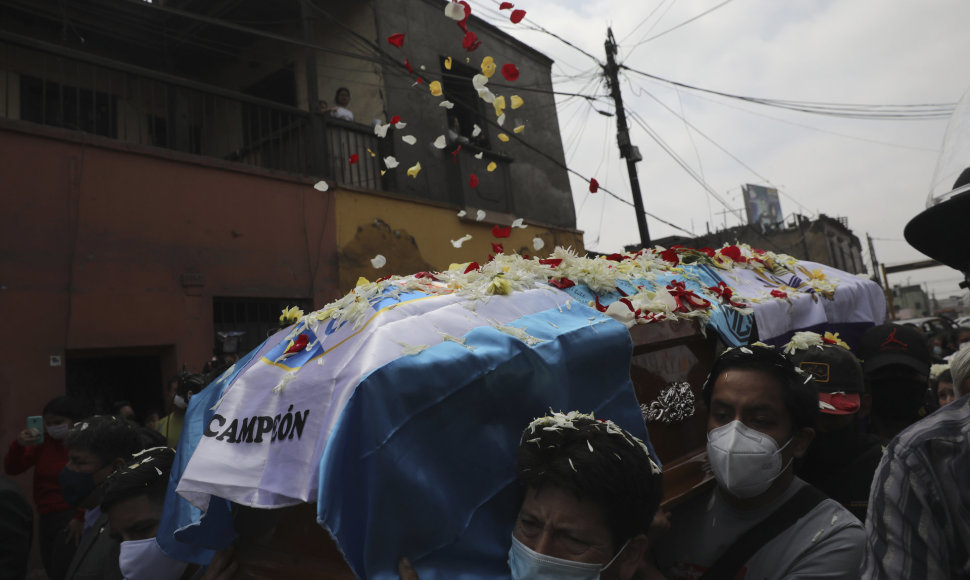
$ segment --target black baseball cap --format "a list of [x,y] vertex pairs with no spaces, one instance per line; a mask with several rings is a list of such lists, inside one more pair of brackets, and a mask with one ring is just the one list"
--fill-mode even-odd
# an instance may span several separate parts
[[921,333],[911,326],[888,323],[867,329],[862,338],[859,354],[863,362],[863,370],[868,374],[890,365],[903,365],[928,377],[930,368],[931,354]]
[[845,347],[832,344],[823,344],[797,350],[792,356],[793,362],[802,370],[812,375],[818,391],[820,412],[837,415],[845,415],[857,413],[861,406],[860,396],[864,388],[864,381],[862,368],[855,356]]

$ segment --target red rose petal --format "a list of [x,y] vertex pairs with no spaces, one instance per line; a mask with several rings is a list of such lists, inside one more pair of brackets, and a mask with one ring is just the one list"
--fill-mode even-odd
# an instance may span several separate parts
[[462,5],[464,9],[464,18],[456,24],[464,31],[467,32],[467,21],[472,11],[471,7],[467,2],[463,0],[459,0],[458,3]]
[[431,273],[426,271],[422,271],[417,273],[413,276],[416,278],[419,279],[425,278],[437,281],[438,279]]
[[512,11],[510,15],[510,21],[517,24],[526,16],[526,10],[517,9]]
[[551,258],[549,259],[540,259],[539,262],[541,265],[545,265],[550,266],[554,268],[559,266],[563,260],[561,259],[555,259]]
[[285,350],[283,354],[291,354],[299,352],[303,350],[307,346],[308,342],[308,336],[305,334],[300,334],[289,347]]
[[514,7],[514,4],[510,2],[502,2],[499,7],[499,11],[500,10],[510,9]]
[[600,312],[605,312],[608,308],[604,306],[600,303],[598,296],[594,296],[596,309]]
[[591,193],[595,193],[599,190],[599,185],[598,181],[594,178],[590,178],[589,183],[589,192]]
[[679,263],[679,258],[675,248],[671,248],[660,253],[660,257],[665,261],[670,263],[674,266],[677,266]]
[[479,184],[479,180],[476,174],[471,174],[469,178],[469,184],[470,188],[476,188]]
[[489,254],[488,257],[487,262],[491,262],[494,260],[494,256],[493,254]]
[[708,247],[704,247],[697,250],[704,253],[710,257],[713,258],[715,255],[715,251],[712,249]]
[[356,154],[351,154],[349,158],[349,164],[353,165],[357,163],[359,159],[359,158],[358,154],[354,153]]
[[516,66],[512,63],[507,63],[502,66],[501,72],[507,81],[512,82],[518,79],[519,75],[519,71]]
[[773,290],[772,290],[770,294],[774,297],[779,298],[787,298],[787,293],[781,290],[775,289]]
[[566,289],[575,286],[575,282],[567,278],[563,277],[564,278],[553,278],[549,280],[549,284],[560,289]]
[[406,58],[404,63],[407,70],[409,74],[413,74],[413,70],[411,65],[409,61],[410,60]]
[[497,226],[499,225],[494,225],[492,229],[492,235],[497,238],[508,238],[511,233],[511,226],[503,227]]
[[497,254],[503,254],[504,252],[504,248],[502,244],[500,243],[491,243],[492,248],[494,253]]
[[401,117],[399,115],[395,115],[391,117],[389,125],[395,125],[401,121]]
[[610,261],[619,262],[623,261],[624,257],[622,254],[618,253],[613,253],[607,256],[606,255],[606,259]]
[[392,45],[398,48],[402,47],[404,42],[405,36],[403,33],[396,33],[387,37],[387,42]]
[[466,268],[464,271],[465,274],[475,270],[478,270],[480,266],[477,262],[471,262]]
[[379,283],[380,282],[388,280],[392,277],[392,275],[388,275],[377,279],[375,282]]
[[481,44],[474,32],[467,30],[464,37],[462,41],[462,45],[465,50],[471,52],[477,49]]
[[453,163],[457,163],[457,156],[463,147],[459,144],[454,151],[451,152],[452,162]]

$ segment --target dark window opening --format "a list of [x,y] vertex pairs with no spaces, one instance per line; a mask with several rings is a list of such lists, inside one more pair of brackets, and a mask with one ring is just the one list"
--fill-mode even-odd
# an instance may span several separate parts
[[[450,70],[445,69],[443,57],[441,63],[443,92],[446,99],[454,103],[454,107],[447,111],[447,120],[450,145],[456,142],[462,144],[469,143],[484,149],[490,149],[487,126],[484,114],[484,103],[473,86],[471,80],[479,71],[461,63],[453,62]],[[481,127],[481,133],[473,137],[474,125]]]
[[93,413],[111,413],[115,402],[127,400],[135,411],[137,420],[144,420],[147,413],[154,411],[164,416],[165,404],[163,397],[163,381],[161,355],[165,348],[161,348],[150,354],[143,349],[114,349],[102,351],[67,351],[65,369],[66,381],[66,394],[86,402]]
[[235,297],[213,297],[213,317],[215,336],[214,353],[219,354],[223,352],[223,341],[219,337],[219,333],[241,332],[245,333],[236,337],[235,354],[243,355],[255,348],[279,329],[279,317],[284,308],[296,306],[308,313],[313,309],[312,300],[308,298],[257,298]]
[[107,93],[78,88],[30,76],[21,76],[20,84],[21,119],[27,121],[100,135],[117,139],[117,97]]

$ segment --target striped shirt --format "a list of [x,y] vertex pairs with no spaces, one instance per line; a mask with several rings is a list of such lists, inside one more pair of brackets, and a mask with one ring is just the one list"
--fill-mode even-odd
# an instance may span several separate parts
[[891,441],[874,477],[866,526],[867,547],[862,576],[867,579],[899,578],[916,579],[970,578],[970,395],[967,395],[909,427]]

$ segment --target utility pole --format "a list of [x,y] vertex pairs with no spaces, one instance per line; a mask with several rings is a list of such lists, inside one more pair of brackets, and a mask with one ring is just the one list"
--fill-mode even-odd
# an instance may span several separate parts
[[877,262],[872,237],[867,231],[867,238],[870,257],[873,269],[872,275],[872,279],[878,283],[880,283],[879,274],[879,263]]
[[641,246],[646,249],[651,245],[636,167],[636,163],[642,160],[639,149],[631,144],[628,127],[617,74],[619,68],[615,61],[617,48],[611,28],[608,28],[608,38],[605,43],[607,62],[605,69],[606,76],[615,105],[617,121],[617,139],[621,157],[626,159],[640,237]]

